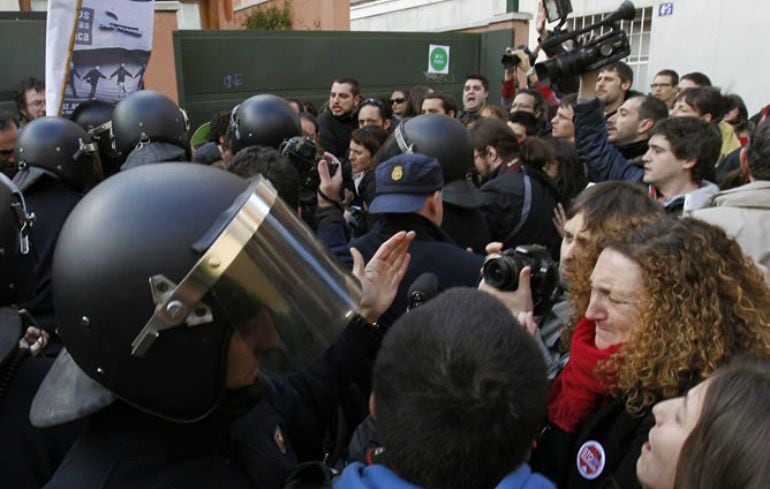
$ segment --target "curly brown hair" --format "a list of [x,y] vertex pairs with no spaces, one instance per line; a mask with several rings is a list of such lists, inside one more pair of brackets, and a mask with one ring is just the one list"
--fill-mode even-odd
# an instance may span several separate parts
[[[662,219],[638,218],[629,220],[586,249],[578,260],[571,296],[575,310],[574,322],[585,314],[590,298],[590,273],[601,251],[610,248],[621,253],[639,265],[643,269],[644,292],[639,299],[639,324],[633,328],[625,346],[597,369],[597,374],[610,383],[614,395],[625,399],[626,409],[632,413],[639,413],[659,400],[677,396],[686,388],[706,378],[736,353],[746,352],[762,357],[770,357],[770,290],[752,260],[743,254],[738,244],[720,228],[692,218],[679,219],[669,217]],[[575,325],[566,330],[563,339],[568,342]]]

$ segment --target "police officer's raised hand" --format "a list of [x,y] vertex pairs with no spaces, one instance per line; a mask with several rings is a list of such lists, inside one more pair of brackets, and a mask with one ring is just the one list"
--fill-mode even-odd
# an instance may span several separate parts
[[[339,198],[343,182],[341,165],[338,159],[331,153],[325,152],[323,158],[318,163],[317,167],[320,180],[317,197],[318,207],[340,206]],[[336,166],[336,170],[332,176],[330,173],[330,166]]]
[[350,250],[353,260],[353,274],[360,280],[362,287],[362,298],[357,312],[370,323],[375,323],[379,318],[391,305],[408,266],[410,259],[408,248],[415,235],[413,231],[400,231],[383,243],[365,266],[363,257],[359,251],[354,248]]

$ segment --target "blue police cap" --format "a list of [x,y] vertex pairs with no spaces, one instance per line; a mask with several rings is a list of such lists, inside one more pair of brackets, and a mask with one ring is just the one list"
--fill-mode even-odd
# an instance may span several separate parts
[[376,196],[369,209],[369,213],[408,213],[415,212],[422,208],[426,197],[441,189],[444,183],[442,169],[437,159],[425,155],[414,153],[404,153],[396,156],[379,164],[375,170]]

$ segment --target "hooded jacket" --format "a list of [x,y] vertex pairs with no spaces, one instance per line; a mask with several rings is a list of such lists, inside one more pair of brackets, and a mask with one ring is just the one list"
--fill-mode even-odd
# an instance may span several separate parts
[[739,243],[745,254],[749,256],[766,267],[770,267],[770,181],[756,181],[739,187],[717,193],[710,202],[710,206],[693,212],[691,216],[721,227]]
[[[378,464],[367,466],[357,462],[348,466],[334,485],[334,489],[419,489],[419,487],[402,479],[386,466]],[[541,475],[533,472],[528,465],[524,463],[500,481],[495,489],[555,489],[554,485],[547,479]]]

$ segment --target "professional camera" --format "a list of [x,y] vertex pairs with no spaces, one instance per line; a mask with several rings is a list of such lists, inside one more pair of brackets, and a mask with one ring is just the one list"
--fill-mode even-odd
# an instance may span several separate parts
[[[518,66],[521,61],[519,57],[506,51],[502,56],[501,63],[505,69],[509,69]],[[533,63],[535,58],[529,49],[527,45],[522,45],[516,46],[515,50],[522,50],[529,58],[531,63]]]
[[519,274],[524,267],[530,266],[532,270],[530,283],[535,314],[539,315],[546,312],[551,303],[559,282],[558,266],[551,258],[547,249],[540,245],[522,245],[515,248],[503,251],[500,256],[486,261],[483,266],[482,273],[484,281],[489,285],[498,289],[512,291],[518,289]]
[[[301,185],[305,188],[312,191],[312,198],[315,199],[315,193],[320,183],[320,178],[317,169],[317,165],[321,158],[317,154],[317,150],[315,142],[311,139],[306,137],[295,136],[282,142],[278,150],[293,162],[300,178]],[[329,162],[329,168],[330,176],[334,176],[338,166],[336,162]]]
[[[554,35],[542,42],[541,47],[547,53],[557,51],[566,44],[573,44],[572,49],[564,51],[557,56],[535,65],[535,70],[540,80],[548,80],[555,81],[567,77],[593,71],[629,56],[630,52],[630,45],[626,34],[617,23],[620,20],[633,20],[635,15],[634,5],[629,1],[624,1],[617,10],[601,21],[581,29],[573,31],[554,31]],[[583,35],[605,26],[611,26],[609,31],[585,42],[580,39]]]

